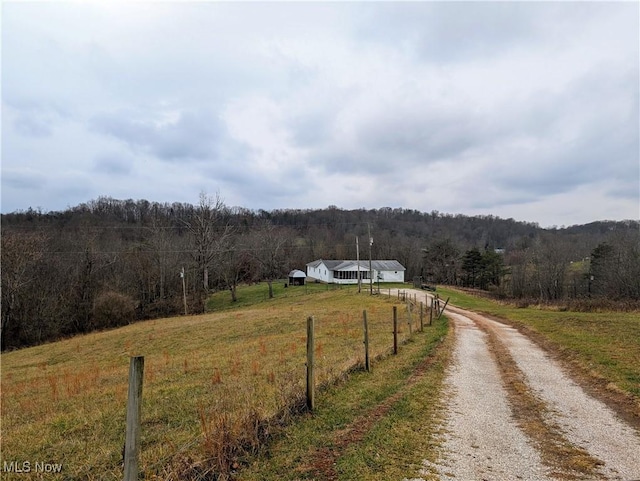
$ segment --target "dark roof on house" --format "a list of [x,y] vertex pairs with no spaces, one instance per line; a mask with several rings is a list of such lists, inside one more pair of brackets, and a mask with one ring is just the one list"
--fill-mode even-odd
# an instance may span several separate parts
[[[322,263],[329,269],[333,271],[357,269],[358,261],[354,260],[317,260],[307,264],[310,267],[317,267]],[[397,260],[372,260],[372,269],[378,271],[406,271],[405,267],[400,264]],[[364,271],[369,269],[369,260],[360,260],[360,269]]]
[[396,260],[373,260],[372,263],[372,268],[379,271],[406,271],[405,267]]

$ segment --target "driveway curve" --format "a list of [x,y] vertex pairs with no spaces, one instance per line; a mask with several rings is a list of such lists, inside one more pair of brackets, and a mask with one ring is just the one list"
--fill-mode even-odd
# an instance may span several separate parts
[[[425,461],[421,475],[442,480],[513,480],[536,481],[578,479],[591,480],[640,481],[640,433],[620,419],[608,406],[587,394],[554,359],[535,343],[514,328],[479,314],[451,306],[446,309],[455,337],[455,351],[445,383],[443,431],[440,458],[436,464]],[[408,294],[426,302],[428,295],[420,290],[406,290]]]

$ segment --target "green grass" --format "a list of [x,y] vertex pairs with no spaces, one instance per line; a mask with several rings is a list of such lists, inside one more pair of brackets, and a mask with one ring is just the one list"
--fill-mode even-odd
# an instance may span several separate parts
[[437,287],[441,298],[451,297],[450,303],[465,308],[508,319],[517,324],[528,327],[547,339],[566,356],[580,364],[583,369],[614,384],[624,392],[636,397],[640,397],[640,312],[595,312],[591,313],[562,311],[533,307],[521,308],[478,297],[452,289]]
[[[423,378],[403,395],[386,416],[377,423],[360,444],[349,447],[338,461],[337,468],[341,479],[368,481],[409,478],[419,476],[425,479],[440,479],[420,472],[423,467],[422,460],[427,459],[434,463],[438,457],[439,432],[441,409],[441,389],[450,352],[448,345],[438,356]],[[442,319],[436,322],[436,331],[427,333],[431,338],[446,333],[446,320]],[[428,346],[422,354],[429,351]]]
[[[230,290],[219,291],[210,296],[206,304],[206,312],[213,312],[228,309],[236,309],[255,305],[264,302],[273,302],[280,299],[287,298],[302,297],[310,295],[335,291],[345,291],[352,292],[357,291],[357,285],[341,285],[310,282],[303,286],[289,286],[285,288],[286,280],[274,280],[272,284],[274,298],[268,299],[268,282],[263,282],[241,287],[237,292],[237,302],[232,302]],[[406,288],[407,284],[397,283],[380,284],[380,293],[385,294],[389,288]],[[370,284],[362,282],[362,293],[370,293]],[[379,285],[373,284],[373,290],[377,292]]]
[[[129,356],[145,355],[140,468],[145,477],[167,478],[194,475],[185,466],[207,467],[216,455],[217,435],[244,436],[247,452],[254,451],[259,443],[244,431],[247,422],[269,420],[293,399],[299,398],[304,386],[306,317],[313,314],[316,319],[316,371],[318,384],[330,383],[363,359],[362,334],[362,309],[368,310],[372,352],[374,356],[387,353],[391,347],[391,307],[404,308],[392,298],[357,293],[357,289],[319,290],[303,294],[302,288],[276,289],[276,299],[258,301],[258,286],[239,291],[239,298],[255,304],[239,308],[228,308],[198,316],[187,316],[141,322],[119,329],[76,337],[63,341],[2,354],[2,460],[37,461],[64,464],[62,475],[48,479],[110,479],[121,477]],[[401,338],[407,338],[406,325],[400,322]],[[17,475],[4,474],[3,479],[24,479]]]
[[310,283],[304,286],[294,286],[284,287],[286,280],[276,280],[272,283],[274,298],[269,299],[268,294],[268,282],[263,282],[241,287],[237,290],[237,302],[232,302],[230,290],[219,291],[211,295],[207,301],[206,306],[207,312],[211,312],[229,309],[235,309],[252,306],[265,302],[273,302],[284,298],[303,297],[308,295],[340,290],[353,290],[355,286],[343,286],[331,284]]

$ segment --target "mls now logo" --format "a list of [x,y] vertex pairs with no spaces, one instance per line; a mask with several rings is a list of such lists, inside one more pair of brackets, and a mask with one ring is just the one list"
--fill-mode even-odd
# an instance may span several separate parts
[[47,473],[60,473],[62,470],[62,464],[38,462],[32,463],[28,461],[21,462],[17,461],[9,461],[11,462],[4,461],[2,467],[2,472],[13,473],[28,473],[32,472]]

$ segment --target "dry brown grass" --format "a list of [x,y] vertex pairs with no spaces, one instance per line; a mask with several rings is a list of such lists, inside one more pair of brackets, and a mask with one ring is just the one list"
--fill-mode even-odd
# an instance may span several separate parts
[[[392,345],[391,314],[394,300],[342,290],[264,303],[256,307],[197,316],[152,320],[111,331],[80,336],[60,342],[2,354],[2,460],[63,462],[63,470],[58,479],[94,479],[117,478],[121,476],[127,386],[128,358],[135,355],[145,355],[145,373],[143,394],[141,471],[146,478],[179,479],[210,479],[233,471],[247,455],[255,452],[266,437],[298,412],[302,403],[305,362],[305,321],[308,314],[316,317],[317,384],[330,383],[363,359],[361,310],[368,310],[372,357],[388,351]],[[407,337],[406,326],[400,335]]]

